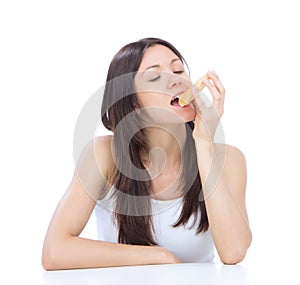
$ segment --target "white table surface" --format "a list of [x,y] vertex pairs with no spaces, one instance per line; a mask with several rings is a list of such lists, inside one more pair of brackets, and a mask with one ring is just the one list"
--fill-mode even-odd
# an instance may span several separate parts
[[198,284],[211,285],[248,285],[296,284],[300,284],[300,274],[298,268],[298,262],[280,259],[275,256],[271,259],[267,260],[263,258],[249,261],[236,265],[224,265],[218,262],[214,263],[187,263],[163,265],[131,266],[89,269],[46,271],[42,268],[40,263],[31,263],[30,260],[17,264],[15,259],[9,266],[5,261],[8,266],[0,267],[0,284],[25,285],[23,284],[38,285],[101,285],[103,284],[140,285],[155,284],[174,285],[178,284],[185,285],[194,285]]
[[46,285],[69,285],[86,284],[90,285],[109,284],[128,284],[132,285],[139,284],[145,285],[150,284],[202,284],[209,285],[222,284],[239,285],[250,284],[250,279],[243,267],[238,265],[234,266],[218,266],[212,263],[205,263],[199,264],[186,263],[184,264],[157,265],[120,267],[92,269],[52,271],[45,272],[43,276],[43,284]]
[[46,285],[99,285],[103,284],[140,285],[156,284],[173,285],[179,284],[184,285],[194,285],[198,284],[211,285],[247,285],[296,284],[300,284],[300,280],[299,275],[296,269],[298,267],[295,263],[287,262],[283,263],[277,262],[273,264],[269,263],[264,264],[259,262],[256,264],[225,265],[217,263],[189,263],[162,265],[134,266],[88,269],[52,271],[44,272],[39,284]]

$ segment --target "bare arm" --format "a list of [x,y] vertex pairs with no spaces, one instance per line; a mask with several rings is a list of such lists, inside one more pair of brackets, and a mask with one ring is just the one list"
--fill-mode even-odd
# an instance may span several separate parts
[[[101,267],[129,265],[155,264],[162,263],[173,263],[179,261],[168,251],[159,247],[137,246],[119,244],[83,238],[79,236],[86,224],[95,206],[96,201],[100,191],[104,188],[112,167],[112,161],[110,152],[111,146],[110,147],[111,140],[108,136],[101,138],[97,138],[95,145],[91,144],[84,153],[77,167],[70,185],[57,207],[50,223],[45,239],[43,248],[42,259],[43,267],[47,270]],[[96,155],[96,161],[93,160]]]
[[246,179],[246,165],[244,157],[240,151],[235,148],[228,146],[224,146],[225,156],[225,163],[219,161],[213,163],[219,163],[219,167],[211,164],[214,162],[213,156],[218,156],[218,151],[216,146],[209,147],[197,142],[198,163],[200,174],[203,184],[203,188],[210,229],[219,255],[222,262],[228,264],[234,264],[240,262],[244,257],[252,239],[247,214],[245,201]]
[[218,76],[215,72],[208,72],[207,77],[202,80],[209,90],[212,96],[212,103],[208,107],[199,95],[196,94],[194,105],[197,112],[195,120],[195,127],[193,133],[197,154],[197,161],[203,188],[204,195],[208,218],[211,231],[218,253],[223,263],[230,264],[234,264],[241,261],[244,257],[252,239],[247,214],[245,202],[246,180],[246,163],[243,154],[237,149],[233,147],[214,143],[214,135],[220,119],[224,111],[224,106],[225,90]]

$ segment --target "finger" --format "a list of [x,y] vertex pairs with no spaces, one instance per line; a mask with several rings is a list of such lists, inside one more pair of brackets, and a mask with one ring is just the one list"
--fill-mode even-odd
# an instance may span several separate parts
[[215,103],[220,104],[218,103],[222,103],[223,99],[223,97],[219,92],[213,82],[212,82],[206,78],[204,78],[203,81],[206,86],[209,90],[213,98],[213,104]]
[[207,73],[207,77],[213,81],[216,88],[223,97],[225,94],[225,89],[221,81],[215,71],[210,71]]
[[211,93],[213,98],[212,102],[212,106],[211,106],[218,115],[220,117],[222,116],[224,108],[224,96],[221,95],[214,84],[210,80],[204,79],[204,82]]
[[[218,76],[214,71],[211,71],[207,73],[207,76],[211,81],[208,82],[210,83],[212,80],[213,84],[212,84],[215,88],[215,93],[213,93],[213,102],[217,107],[218,108],[222,108],[221,104],[222,105],[224,104],[225,94],[225,89],[222,84]],[[217,90],[217,94],[216,92]]]

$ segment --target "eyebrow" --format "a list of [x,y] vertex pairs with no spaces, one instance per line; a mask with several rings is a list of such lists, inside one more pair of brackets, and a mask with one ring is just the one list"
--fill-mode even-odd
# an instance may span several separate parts
[[[150,66],[145,69],[145,71],[152,68],[157,68],[161,66],[157,64],[154,65]],[[177,61],[181,61],[180,58],[175,58],[171,60],[171,64],[172,64]]]

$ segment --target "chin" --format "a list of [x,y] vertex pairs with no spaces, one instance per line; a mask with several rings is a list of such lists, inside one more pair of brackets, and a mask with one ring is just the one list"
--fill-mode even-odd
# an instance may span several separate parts
[[151,107],[143,108],[141,114],[139,115],[140,119],[144,122],[145,125],[152,124],[179,124],[186,123],[195,119],[196,115],[195,109],[191,107],[179,108],[171,108],[173,109],[168,108],[155,106],[156,107]]

